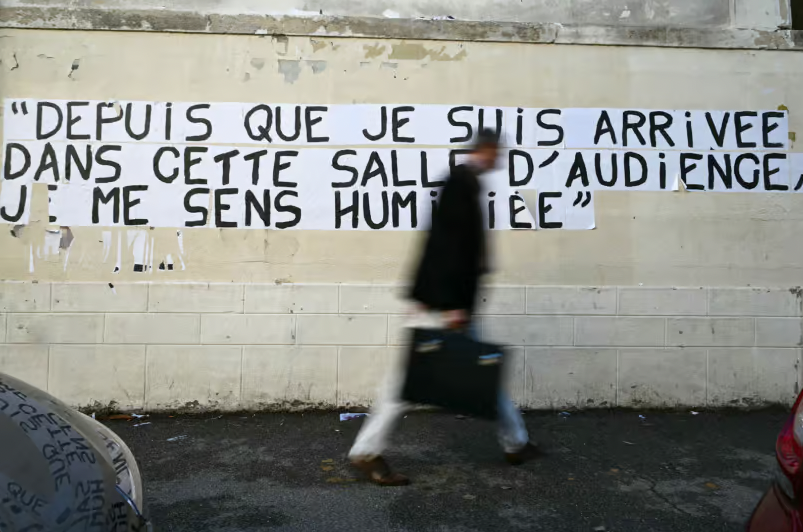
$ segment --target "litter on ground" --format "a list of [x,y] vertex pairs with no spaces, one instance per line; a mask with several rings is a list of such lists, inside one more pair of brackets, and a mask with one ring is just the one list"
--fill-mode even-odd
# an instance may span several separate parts
[[340,421],[346,421],[359,418],[368,416],[368,414],[366,413],[347,413],[343,414],[340,414]]

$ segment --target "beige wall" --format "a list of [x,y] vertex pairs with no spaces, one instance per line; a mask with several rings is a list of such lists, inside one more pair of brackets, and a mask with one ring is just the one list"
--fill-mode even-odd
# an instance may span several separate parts
[[[154,266],[171,253],[176,270],[135,273],[126,229],[72,227],[72,245],[58,246],[68,229],[48,226],[47,185],[36,185],[30,225],[0,227],[0,295],[0,371],[24,377],[76,405],[115,402],[129,408],[167,409],[187,405],[232,409],[294,404],[331,406],[369,403],[374,385],[397,351],[402,308],[386,284],[400,282],[419,233],[184,229],[181,245],[174,229],[149,230],[157,249]],[[536,408],[578,406],[719,406],[791,401],[799,387],[801,344],[800,270],[803,263],[803,194],[662,192],[597,192],[595,231],[496,231],[498,254],[494,293],[480,321],[486,335],[513,346],[513,394],[518,403]],[[793,52],[441,42],[85,31],[0,30],[0,93],[5,98],[333,103],[417,103],[569,108],[588,107],[668,109],[789,109],[789,132],[803,132],[803,54]],[[123,243],[121,271],[115,274],[117,240]],[[298,66],[298,77],[284,75]]]
[[[803,131],[800,85],[803,80],[803,54],[789,52],[532,45],[515,44],[410,42],[241,36],[69,31],[3,30],[0,92],[4,97],[200,101],[363,103],[460,103],[532,107],[607,107],[679,109],[773,109],[784,104],[790,111],[790,131]],[[577,232],[552,231],[496,233],[500,257],[496,282],[517,284],[709,286],[797,286],[803,250],[798,244],[803,199],[801,195],[610,192],[596,195],[597,230]],[[30,244],[44,244],[47,215],[46,189],[34,191],[34,220],[18,239],[6,231],[0,232],[0,277],[5,279],[155,281],[188,280],[254,282],[398,282],[415,236],[409,233],[295,232],[200,229],[184,230],[184,271],[133,273],[133,255],[124,252],[122,272],[113,275],[114,257],[104,262],[103,228],[71,228],[75,239],[65,265],[65,254],[35,257],[31,273]],[[160,253],[179,254],[175,230],[152,230]],[[300,61],[300,76],[292,82],[281,73],[280,61]],[[324,61],[327,68],[315,75],[306,60]]]
[[[398,299],[398,287],[377,285],[293,285],[220,283],[116,284],[113,291],[106,283],[0,283],[0,372],[14,374],[74,405],[97,408],[113,401],[124,410],[319,408],[364,406],[371,403],[386,371],[398,363],[403,344],[404,304]],[[799,290],[742,288],[552,287],[497,286],[485,292],[477,320],[482,337],[508,345],[507,385],[514,400],[525,408],[539,409],[635,407],[730,407],[793,402],[799,389],[803,306]]]

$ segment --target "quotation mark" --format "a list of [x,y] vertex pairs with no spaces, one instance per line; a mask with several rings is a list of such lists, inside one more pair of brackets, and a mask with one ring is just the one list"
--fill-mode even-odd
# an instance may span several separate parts
[[580,204],[582,208],[588,206],[592,199],[591,192],[587,191],[583,192],[584,191],[578,191],[576,200],[574,201],[573,206]]
[[[28,113],[26,102],[22,101],[20,107],[21,111],[23,115],[27,115]],[[17,102],[12,102],[11,108],[14,115],[18,114],[18,111]]]

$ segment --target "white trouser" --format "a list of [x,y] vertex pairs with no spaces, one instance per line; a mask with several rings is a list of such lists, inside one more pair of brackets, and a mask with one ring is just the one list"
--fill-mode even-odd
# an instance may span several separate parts
[[[349,458],[370,458],[381,455],[387,446],[389,437],[398,421],[408,409],[410,405],[401,399],[401,394],[405,379],[404,368],[394,368],[389,373],[369,416],[365,420],[356,440],[349,453]],[[505,392],[500,392],[498,400],[498,438],[504,452],[513,453],[520,451],[528,443],[529,437],[521,414]],[[438,328],[443,326],[440,316],[419,313],[414,315],[409,327]]]

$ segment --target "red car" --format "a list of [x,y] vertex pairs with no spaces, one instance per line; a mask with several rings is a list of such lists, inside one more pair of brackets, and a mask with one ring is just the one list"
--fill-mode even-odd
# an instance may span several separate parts
[[803,392],[801,392],[794,405],[792,413],[778,437],[776,444],[776,456],[779,467],[776,471],[775,480],[756,507],[747,526],[748,532],[803,532],[803,520],[800,502],[803,498],[803,470],[800,466],[803,462]]

